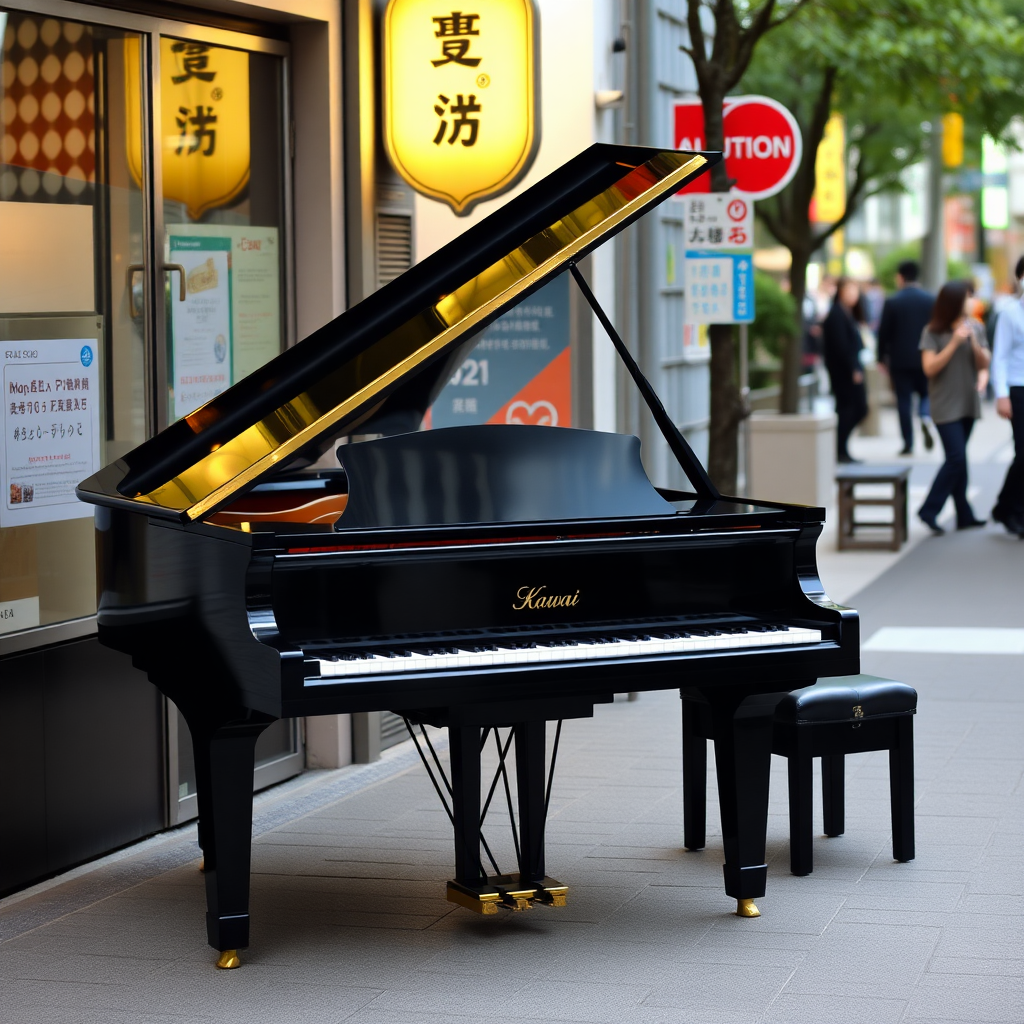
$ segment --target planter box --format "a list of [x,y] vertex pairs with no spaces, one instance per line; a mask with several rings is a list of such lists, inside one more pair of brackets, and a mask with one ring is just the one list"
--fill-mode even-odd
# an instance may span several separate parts
[[877,364],[866,367],[865,372],[865,377],[867,388],[868,414],[856,430],[860,436],[880,436],[881,432],[880,415],[880,410],[885,407],[890,407],[894,405],[891,386],[888,375]]
[[747,492],[753,498],[825,507],[833,503],[835,490],[836,418],[833,414],[807,414],[785,415],[774,413],[753,413],[749,420],[750,440],[750,462]]

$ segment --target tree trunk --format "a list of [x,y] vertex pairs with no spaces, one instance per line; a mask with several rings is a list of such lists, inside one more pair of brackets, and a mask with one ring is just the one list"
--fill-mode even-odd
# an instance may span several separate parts
[[738,456],[737,429],[743,417],[742,401],[735,375],[735,334],[733,324],[709,326],[711,357],[710,369],[711,387],[708,470],[712,480],[724,495],[735,495],[737,488]]
[[[735,328],[731,323],[709,326],[709,339],[711,351],[710,376],[710,414],[708,472],[712,480],[723,494],[735,495],[737,490],[738,454],[738,427],[744,412],[735,369]],[[708,150],[721,152],[724,148],[723,105],[725,95],[716,90],[701,88],[705,128],[705,145]],[[723,161],[712,169],[712,192],[728,192],[730,185]]]
[[931,123],[928,159],[928,203],[927,232],[922,243],[922,280],[925,287],[936,293],[945,280],[944,201],[942,181],[944,169],[942,158],[942,118],[935,118]]
[[792,414],[799,412],[799,379],[801,372],[804,327],[803,306],[806,290],[806,276],[810,253],[800,249],[792,249],[791,254],[792,259],[789,275],[790,291],[795,303],[796,311],[796,335],[788,339],[783,354],[783,361],[779,413]]

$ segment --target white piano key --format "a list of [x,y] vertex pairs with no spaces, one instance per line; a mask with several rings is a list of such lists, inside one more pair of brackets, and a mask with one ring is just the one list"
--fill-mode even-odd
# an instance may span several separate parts
[[820,631],[803,627],[782,627],[768,631],[746,629],[707,636],[691,635],[675,637],[653,636],[646,640],[630,640],[614,637],[595,642],[567,641],[537,642],[528,647],[503,648],[499,646],[492,650],[476,650],[468,648],[446,648],[445,653],[433,654],[414,653],[390,657],[372,654],[353,659],[324,658],[319,661],[321,677],[331,678],[433,671],[440,672],[547,663],[559,663],[606,659],[629,659],[706,651],[751,649],[821,642]]

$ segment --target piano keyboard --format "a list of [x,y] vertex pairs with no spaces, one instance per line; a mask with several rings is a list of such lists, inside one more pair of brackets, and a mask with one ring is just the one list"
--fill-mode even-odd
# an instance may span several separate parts
[[506,667],[543,663],[572,662],[602,659],[630,659],[647,656],[783,646],[821,642],[820,630],[784,625],[758,625],[745,628],[701,629],[684,632],[662,631],[607,637],[584,637],[547,641],[510,641],[466,646],[416,645],[385,650],[355,652],[319,660],[321,678],[392,674]]

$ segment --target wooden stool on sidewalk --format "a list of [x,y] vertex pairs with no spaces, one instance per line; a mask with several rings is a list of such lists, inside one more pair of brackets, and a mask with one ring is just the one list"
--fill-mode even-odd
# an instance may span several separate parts
[[[791,872],[797,875],[810,874],[813,868],[813,758],[821,757],[825,834],[833,838],[845,832],[845,754],[880,750],[889,750],[891,811],[894,859],[901,862],[915,859],[913,751],[913,716],[916,712],[917,692],[907,684],[868,675],[830,678],[788,694],[777,707],[774,718],[772,751],[788,758],[790,821]],[[707,740],[713,738],[707,706],[683,696],[684,844],[691,851],[705,846]]]
[[[899,551],[908,536],[907,484],[910,471],[910,466],[885,466],[843,465],[838,468],[835,477],[839,487],[839,512],[838,549],[886,550]],[[886,506],[892,508],[892,522],[856,522],[855,511],[858,506]],[[892,487],[891,497],[857,497],[856,487],[868,484],[884,484]],[[892,539],[858,538],[854,534],[858,527],[887,527],[891,527]]]

